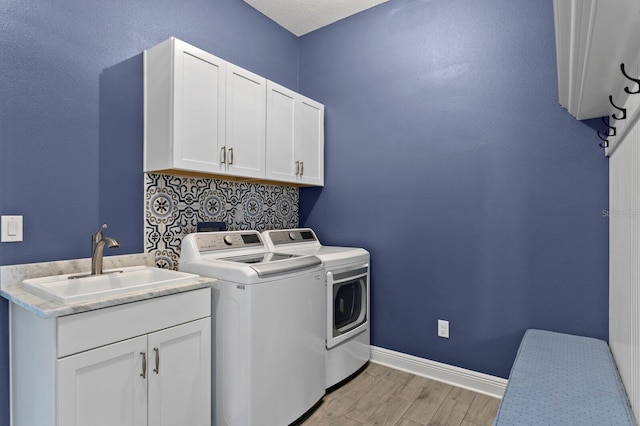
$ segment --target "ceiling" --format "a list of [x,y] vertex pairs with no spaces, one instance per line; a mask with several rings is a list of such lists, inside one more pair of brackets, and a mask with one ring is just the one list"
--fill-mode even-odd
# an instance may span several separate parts
[[247,3],[295,35],[300,36],[372,7],[389,0],[243,0]]

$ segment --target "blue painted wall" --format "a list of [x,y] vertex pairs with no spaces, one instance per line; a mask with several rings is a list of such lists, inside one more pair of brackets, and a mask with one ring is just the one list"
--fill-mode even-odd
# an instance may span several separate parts
[[[195,0],[187,2],[138,0],[128,1],[67,0],[63,2],[46,2],[27,0],[0,3],[0,176],[0,214],[24,214],[24,243],[0,244],[0,265],[89,257],[89,237],[102,222],[110,224],[106,234],[118,238],[121,249],[110,250],[110,255],[143,252],[142,95],[142,51],[173,35],[227,60],[293,89],[298,89],[298,39],[240,0]],[[7,425],[9,420],[7,302],[0,300],[0,425]]]
[[[552,1],[524,0],[394,0],[300,38],[300,91],[326,104],[326,186],[322,189],[301,189],[301,224],[314,228],[325,245],[362,245],[370,250],[372,261],[372,343],[378,346],[506,378],[525,328],[535,327],[604,338],[608,337],[608,221],[601,215],[608,205],[608,164],[593,128],[577,121],[558,105]],[[450,339],[436,336],[437,318],[450,320]]]

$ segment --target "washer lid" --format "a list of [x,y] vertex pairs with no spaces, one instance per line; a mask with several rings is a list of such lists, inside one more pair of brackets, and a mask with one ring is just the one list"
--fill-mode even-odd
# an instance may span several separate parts
[[263,263],[294,258],[300,256],[295,254],[278,253],[272,252],[265,252],[261,253],[257,253],[218,258],[219,260],[242,263],[251,264]]
[[279,274],[313,267],[321,264],[322,263],[320,259],[314,256],[300,256],[302,257],[297,257],[284,261],[275,261],[250,265],[255,270],[261,278],[262,277]]
[[314,256],[300,256],[295,254],[275,253],[270,251],[265,253],[258,253],[236,256],[217,258],[221,261],[249,264],[252,269],[261,277],[289,272],[316,266],[321,264],[321,260]]

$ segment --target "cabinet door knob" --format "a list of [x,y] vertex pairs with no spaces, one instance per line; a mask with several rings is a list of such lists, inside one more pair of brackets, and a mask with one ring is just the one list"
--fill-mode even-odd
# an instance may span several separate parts
[[220,158],[220,162],[221,164],[225,164],[226,162],[226,148],[224,145],[222,148],[221,146]]
[[300,174],[300,163],[301,162],[297,161],[295,163],[295,174],[298,175]]
[[146,377],[146,372],[147,368],[146,353],[144,352],[140,352],[140,355],[142,355],[142,371],[140,375],[140,378],[141,376],[144,380]]
[[229,159],[229,163],[227,164],[232,165],[233,163],[233,148],[229,148],[228,151]]
[[159,352],[158,348],[154,348],[155,356],[155,367],[153,371],[157,374],[159,373]]
[[302,160],[300,163],[300,173],[299,173],[302,178],[304,171],[304,163]]

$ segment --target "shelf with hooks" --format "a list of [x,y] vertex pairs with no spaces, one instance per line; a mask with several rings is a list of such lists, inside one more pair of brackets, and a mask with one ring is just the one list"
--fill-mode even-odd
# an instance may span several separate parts
[[[622,62],[629,62],[637,52],[640,35],[640,2],[636,0],[553,0],[556,43],[556,52],[558,71],[558,86],[559,102],[571,114],[580,120],[607,116],[611,107],[607,96],[612,95],[616,105],[624,105],[625,99],[616,92],[627,86],[631,93],[639,89],[627,79],[640,74],[630,67],[624,70],[624,75],[617,67]],[[622,116],[617,109],[616,119]],[[626,97],[632,94],[623,92]]]
[[599,144],[599,146],[606,149],[606,155],[611,156],[619,144],[624,138],[640,117],[640,96],[635,96],[640,94],[640,78],[633,77],[631,74],[640,75],[640,51],[636,59],[630,66],[625,66],[625,62],[620,64],[620,73],[624,78],[623,83],[616,94],[608,96],[610,106],[609,111],[609,124],[603,118],[603,122],[607,129],[606,135],[599,130],[597,132],[598,137],[604,142]]

